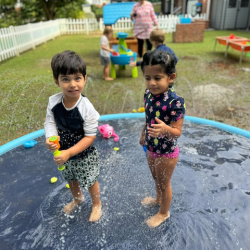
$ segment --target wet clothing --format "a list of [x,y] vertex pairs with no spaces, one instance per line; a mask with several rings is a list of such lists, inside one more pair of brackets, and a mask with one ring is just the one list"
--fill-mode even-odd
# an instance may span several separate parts
[[[49,103],[47,108],[47,112],[45,124],[45,135],[46,139],[52,136],[60,135],[60,150],[66,150],[70,148],[76,144],[82,139],[86,136],[92,136],[96,135],[98,123],[100,116],[88,99],[85,96],[81,95],[76,103],[73,107],[68,109],[64,106],[63,99],[63,93],[59,93],[54,95],[49,98]],[[64,164],[66,168],[65,173],[69,171],[67,166],[76,166],[83,165],[87,162],[91,168],[98,170],[91,170],[96,174],[90,178],[91,180],[97,178],[99,174],[99,168],[98,155],[92,162],[88,160],[90,156],[88,155],[97,150],[94,146],[90,146],[90,147],[78,154],[68,159],[68,161]],[[84,170],[85,173],[85,177],[89,176],[91,171]],[[70,179],[77,179],[76,174]],[[89,180],[86,180],[87,183],[93,183]],[[66,177],[65,180],[70,181]],[[80,164],[79,162],[83,162]]]
[[155,117],[156,117],[163,121],[165,124],[170,125],[171,122],[175,122],[185,116],[185,106],[184,99],[176,94],[173,87],[169,90],[162,94],[157,95],[153,95],[147,88],[144,96],[145,109],[146,117],[146,127],[145,144],[144,144],[149,151],[161,154],[173,153],[177,147],[177,139],[169,139],[166,135],[162,135],[156,138],[150,137],[148,133],[148,127],[152,128],[151,124],[157,124]]
[[[173,55],[175,59],[175,65],[176,65],[178,61],[178,57],[177,57],[172,49],[164,44],[162,44],[158,46],[155,50],[160,50],[165,51]],[[142,62],[143,61],[137,61],[136,64],[136,66],[141,66]]]

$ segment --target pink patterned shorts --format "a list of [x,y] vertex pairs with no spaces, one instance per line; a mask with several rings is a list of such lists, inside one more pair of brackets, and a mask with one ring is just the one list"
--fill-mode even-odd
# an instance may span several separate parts
[[152,157],[153,158],[155,159],[159,157],[172,158],[177,158],[179,155],[179,147],[177,146],[174,151],[175,152],[164,154],[162,154],[148,151]]

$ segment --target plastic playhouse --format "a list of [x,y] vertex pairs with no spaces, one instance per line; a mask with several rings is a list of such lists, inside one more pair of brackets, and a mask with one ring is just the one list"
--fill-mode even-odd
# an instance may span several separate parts
[[[136,38],[132,37],[128,37],[128,34],[123,32],[117,32],[117,38],[113,38],[110,44],[115,52],[111,54],[111,64],[110,77],[116,78],[116,72],[115,65],[119,65],[118,68],[120,70],[125,70],[126,66],[131,61],[136,61],[137,57],[138,43]],[[105,25],[114,25],[119,18],[125,17],[130,18],[130,14],[132,11],[133,6],[136,2],[128,2],[124,3],[114,3],[103,6],[103,16]],[[132,77],[137,77],[138,75],[137,66],[132,68]]]

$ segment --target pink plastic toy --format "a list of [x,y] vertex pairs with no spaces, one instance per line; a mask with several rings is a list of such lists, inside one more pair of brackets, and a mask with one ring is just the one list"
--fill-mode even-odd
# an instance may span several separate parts
[[104,138],[109,138],[113,136],[115,137],[114,140],[116,143],[119,139],[119,136],[116,134],[115,133],[113,127],[107,124],[102,124],[104,125],[98,126],[98,128],[100,132]]

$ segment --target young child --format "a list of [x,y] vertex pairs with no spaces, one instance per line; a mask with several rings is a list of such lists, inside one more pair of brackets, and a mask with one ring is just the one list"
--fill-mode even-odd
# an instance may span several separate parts
[[109,39],[111,39],[113,35],[112,27],[110,26],[105,26],[104,33],[103,31],[103,36],[101,37],[100,44],[101,49],[100,50],[100,57],[101,65],[103,65],[104,66],[103,71],[103,78],[107,81],[113,80],[114,79],[109,77],[110,67],[110,53],[114,52],[109,46]]
[[50,136],[60,136],[60,145],[61,155],[53,157],[55,162],[58,166],[64,165],[65,169],[62,172],[63,177],[69,184],[73,197],[73,201],[68,204],[64,207],[64,212],[68,214],[79,204],[83,202],[84,199],[81,191],[81,187],[87,188],[92,198],[92,210],[89,221],[96,221],[100,219],[101,215],[100,188],[97,180],[99,173],[99,164],[98,153],[95,147],[92,145],[95,140],[98,122],[100,116],[91,103],[86,97],[81,94],[84,88],[87,79],[86,70],[86,64],[75,52],[67,50],[54,56],[51,63],[55,83],[60,88],[62,92],[54,95],[49,98],[49,103],[47,108],[47,112],[45,124],[46,145],[49,150],[53,152],[57,149],[57,146],[49,141]]
[[[150,34],[150,41],[155,49],[156,50],[160,50],[165,51],[173,55],[173,56],[175,60],[175,64],[177,64],[178,60],[178,58],[175,54],[173,50],[164,44],[165,38],[164,32],[163,31],[159,29],[154,29]],[[142,61],[138,61],[136,62],[130,62],[130,66],[132,67],[137,66],[141,66]]]
[[170,213],[169,210],[172,198],[171,177],[178,160],[179,150],[177,143],[177,138],[180,137],[185,113],[185,106],[184,99],[176,94],[173,88],[173,82],[176,76],[175,69],[175,59],[171,54],[160,50],[155,50],[153,51],[149,51],[143,56],[143,60],[141,66],[145,80],[146,88],[147,88],[144,96],[146,119],[146,123],[142,131],[140,139],[140,144],[146,146],[147,150],[147,157],[148,163],[152,176],[155,180],[156,192],[156,198],[147,197],[142,200],[142,204],[146,205],[159,204],[160,208],[159,212],[151,218],[147,220],[147,224],[151,227],[156,227],[170,217]]

